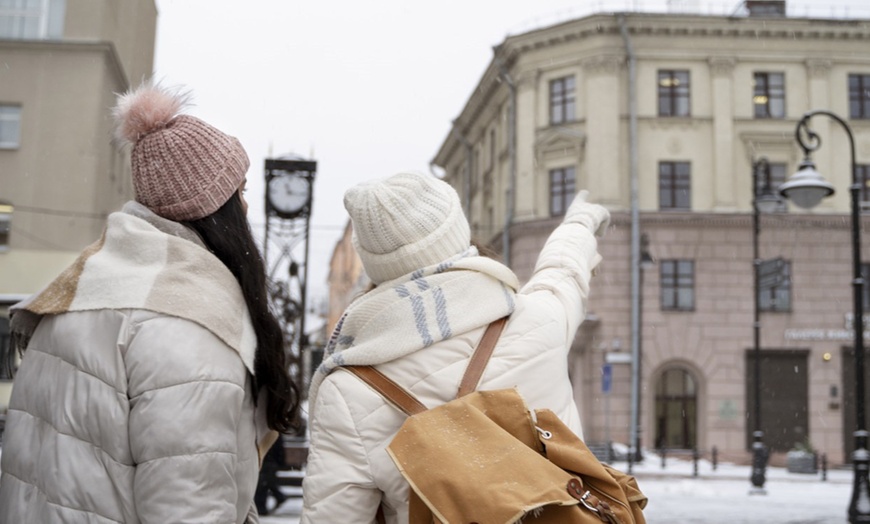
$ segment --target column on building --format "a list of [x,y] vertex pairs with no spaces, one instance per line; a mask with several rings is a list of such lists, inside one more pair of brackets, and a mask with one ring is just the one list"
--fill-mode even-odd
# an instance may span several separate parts
[[711,57],[709,61],[711,84],[714,147],[713,178],[712,188],[714,192],[712,201],[715,210],[726,211],[731,211],[737,208],[736,195],[736,179],[733,159],[734,143],[733,73],[736,60],[730,57]]
[[620,126],[621,120],[619,112],[620,98],[623,94],[619,77],[624,61],[624,56],[608,55],[599,55],[582,61],[585,82],[581,95],[585,97],[586,127],[587,141],[585,150],[586,158],[586,172],[590,191],[596,201],[605,205],[614,205],[625,207],[629,200],[628,164],[620,157],[621,145]]

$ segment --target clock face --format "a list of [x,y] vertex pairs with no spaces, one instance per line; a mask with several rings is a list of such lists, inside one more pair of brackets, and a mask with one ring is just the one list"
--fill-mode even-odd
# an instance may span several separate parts
[[290,217],[294,216],[300,213],[309,202],[310,192],[310,184],[303,176],[288,174],[274,176],[268,183],[267,192],[269,203],[280,215]]

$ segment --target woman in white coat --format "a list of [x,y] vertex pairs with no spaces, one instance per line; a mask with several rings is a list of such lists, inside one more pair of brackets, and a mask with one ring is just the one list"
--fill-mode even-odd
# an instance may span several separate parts
[[44,290],[15,308],[12,323],[13,341],[24,353],[15,379],[4,437],[0,486],[0,523],[240,523],[257,521],[253,498],[258,476],[259,452],[264,454],[279,432],[290,430],[296,417],[297,394],[285,368],[282,329],[268,308],[264,267],[246,219],[246,204],[243,196],[248,157],[238,140],[191,116],[178,114],[186,99],[174,92],[147,85],[121,98],[116,111],[121,137],[132,143],[132,177],[137,199],[110,216],[103,237],[84,251],[76,261]]
[[470,242],[469,227],[456,192],[448,184],[430,176],[402,173],[383,180],[361,184],[347,191],[344,201],[353,223],[353,243],[375,288],[351,303],[333,332],[324,360],[313,377],[309,395],[311,443],[307,473],[303,485],[303,523],[372,523],[380,505],[388,523],[407,522],[409,488],[385,450],[406,417],[353,374],[340,370],[345,365],[372,365],[431,408],[454,398],[467,363],[489,322],[511,315],[477,388],[483,390],[517,387],[531,408],[550,408],[580,437],[582,428],[567,370],[567,354],[579,326],[585,317],[590,278],[600,260],[595,236],[605,231],[610,215],[604,207],[586,202],[586,190],[579,193],[541,252],[531,278],[521,289],[512,270],[494,260],[480,256]]

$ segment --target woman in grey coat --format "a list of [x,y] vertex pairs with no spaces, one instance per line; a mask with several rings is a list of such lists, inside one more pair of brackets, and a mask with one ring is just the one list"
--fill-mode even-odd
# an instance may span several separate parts
[[132,143],[132,176],[137,199],[109,216],[105,234],[44,290],[14,308],[12,326],[14,341],[24,353],[13,387],[6,426],[0,482],[0,523],[47,523],[51,522],[126,523],[257,522],[253,499],[261,457],[281,432],[290,429],[296,414],[298,395],[286,372],[281,328],[268,309],[263,265],[245,216],[247,207],[243,195],[248,158],[238,140],[193,117],[179,114],[186,97],[148,84],[121,98],[115,111],[121,137]]

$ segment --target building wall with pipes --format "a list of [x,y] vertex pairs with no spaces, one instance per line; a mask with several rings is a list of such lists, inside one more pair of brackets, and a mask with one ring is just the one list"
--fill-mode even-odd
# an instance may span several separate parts
[[[623,20],[636,58],[637,151],[631,151],[627,53],[618,15],[595,15],[509,37],[495,48],[494,57],[433,160],[467,203],[474,236],[500,250],[521,279],[528,278],[538,250],[559,219],[551,216],[551,171],[568,168],[574,169],[574,190],[589,189],[593,200],[610,208],[614,223],[600,245],[605,261],[593,284],[589,317],[576,338],[569,363],[589,442],[628,442],[631,414],[632,301],[639,301],[642,320],[636,340],[641,352],[640,437],[642,447],[718,449],[720,457],[747,462],[749,437],[753,424],[753,273],[751,212],[753,162],[762,156],[790,175],[803,157],[794,139],[795,125],[805,111],[824,108],[849,118],[849,75],[870,75],[870,21],[626,13]],[[847,460],[854,420],[854,376],[848,331],[852,300],[848,214],[849,146],[845,134],[830,121],[812,121],[824,144],[814,156],[817,166],[838,191],[810,214],[784,203],[776,214],[762,216],[761,259],[783,258],[789,268],[775,291],[788,296],[761,314],[762,394],[761,420],[778,462],[795,442],[808,440],[834,464]],[[640,294],[631,295],[632,261],[630,158],[637,157],[638,220],[658,265],[641,272]],[[659,71],[689,71],[689,112],[683,116],[659,116]],[[762,71],[784,75],[784,116],[777,118],[755,118],[754,74]],[[690,166],[687,209],[662,209],[659,166],[662,162],[684,162]],[[573,78],[574,114],[563,122],[551,124],[551,81]],[[691,261],[691,307],[671,309],[673,261]],[[849,119],[856,137],[858,164],[870,164],[870,119]],[[609,393],[602,393],[602,367],[610,360],[614,383]]]

